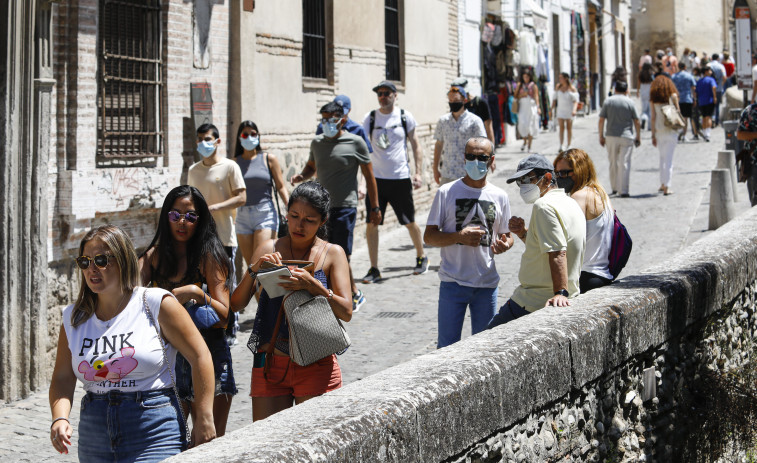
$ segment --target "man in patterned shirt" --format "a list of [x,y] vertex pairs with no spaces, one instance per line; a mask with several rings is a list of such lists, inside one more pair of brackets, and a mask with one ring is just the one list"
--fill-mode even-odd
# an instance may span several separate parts
[[757,167],[755,164],[755,155],[757,155],[757,103],[751,103],[741,114],[739,124],[736,134],[738,140],[746,142],[744,149],[748,153],[738,153],[737,157],[740,167],[739,171],[746,177],[749,198],[752,206],[757,205],[757,197],[754,192],[757,188]]
[[483,122],[479,117],[465,109],[466,91],[460,86],[452,86],[448,92],[448,97],[450,112],[440,117],[434,136],[435,140],[433,170],[436,183],[442,185],[463,177],[467,174],[464,165],[464,159],[461,155],[464,151],[466,142],[470,139],[476,137],[487,137]]

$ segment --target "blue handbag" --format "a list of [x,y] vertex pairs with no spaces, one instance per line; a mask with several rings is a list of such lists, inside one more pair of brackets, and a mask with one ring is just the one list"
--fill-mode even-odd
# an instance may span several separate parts
[[204,304],[193,302],[194,300],[188,301],[185,306],[191,318],[197,327],[197,328],[202,330],[211,328],[220,321],[220,318],[209,302],[209,297],[207,293],[205,293],[205,299]]

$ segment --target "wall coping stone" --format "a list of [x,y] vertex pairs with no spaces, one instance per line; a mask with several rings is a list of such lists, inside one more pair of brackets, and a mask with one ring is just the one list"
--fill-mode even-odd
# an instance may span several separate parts
[[752,209],[667,260],[617,282],[573,299],[570,309],[551,307],[391,368],[237,430],[207,444],[167,460],[192,462],[221,461],[267,462],[440,461],[465,451],[470,445],[520,421],[533,412],[596,379],[634,357],[663,344],[732,301],[757,275],[757,209]]

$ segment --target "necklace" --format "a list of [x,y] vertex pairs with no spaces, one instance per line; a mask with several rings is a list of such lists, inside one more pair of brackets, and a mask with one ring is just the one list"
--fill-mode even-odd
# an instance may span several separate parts
[[310,252],[317,240],[317,236],[311,244],[306,250],[304,254],[298,259],[296,259],[293,250],[292,246],[291,237],[290,236],[289,246],[290,250],[290,254],[292,257],[292,259],[299,260],[305,260],[305,258]]
[[[110,328],[113,320],[123,311],[125,307],[128,303],[128,299],[129,293],[124,293],[124,294],[119,302],[115,315],[106,321],[106,328]],[[124,299],[126,299],[126,303],[124,303]]]

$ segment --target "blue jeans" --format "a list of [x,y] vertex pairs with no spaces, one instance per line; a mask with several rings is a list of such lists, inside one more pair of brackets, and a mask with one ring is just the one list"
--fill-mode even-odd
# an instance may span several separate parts
[[438,337],[437,348],[441,348],[458,342],[461,338],[461,333],[467,307],[470,307],[472,335],[474,335],[486,329],[487,324],[496,311],[498,288],[479,288],[463,286],[453,282],[441,282],[439,289],[438,316]]
[[491,329],[495,327],[509,322],[521,317],[529,314],[530,313],[520,306],[511,299],[507,299],[509,300],[500,308],[498,313],[492,318],[488,325],[487,329]]
[[178,410],[179,405],[172,388],[154,391],[134,392],[126,392],[114,391],[104,394],[87,393],[82,399],[78,435],[78,457],[80,461],[95,462],[157,462],[179,453],[187,446],[185,435],[186,424]]
[[[211,328],[199,331],[207,345],[212,357],[215,379],[215,395],[226,394],[234,396],[238,391],[235,382],[232,365],[232,360],[229,346],[224,335],[224,328]],[[176,356],[175,373],[178,393],[183,401],[193,401],[194,397],[192,382],[192,373],[190,363],[178,352]]]

